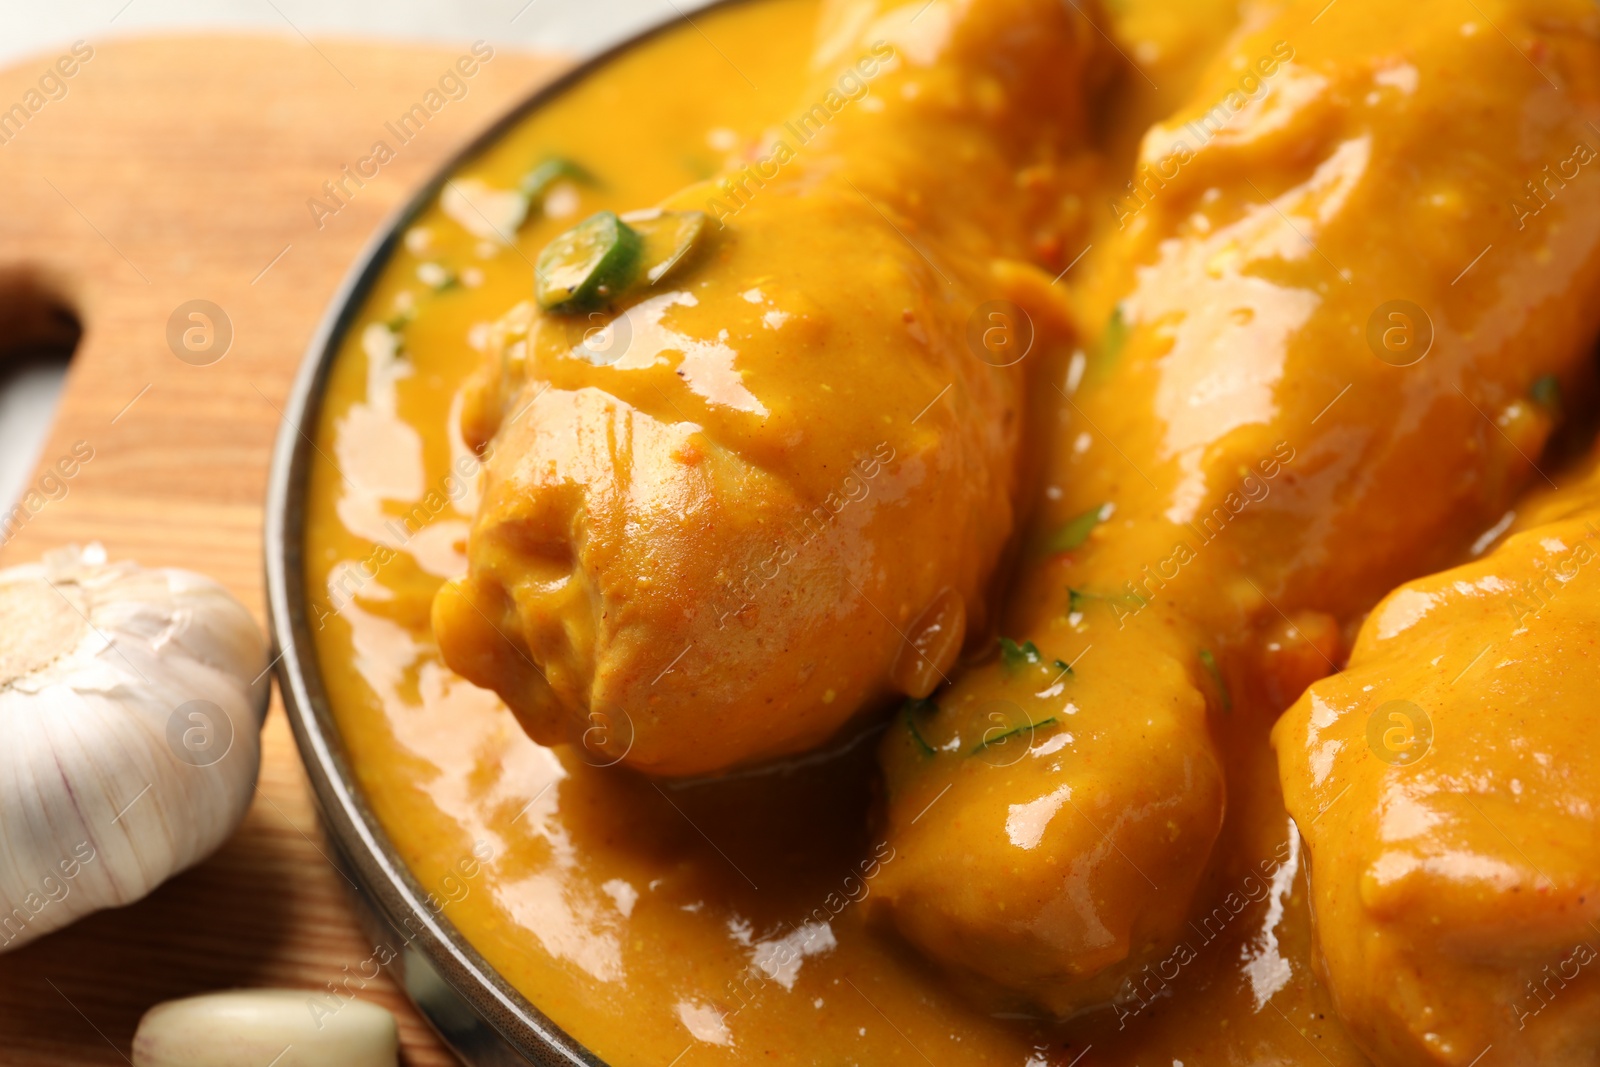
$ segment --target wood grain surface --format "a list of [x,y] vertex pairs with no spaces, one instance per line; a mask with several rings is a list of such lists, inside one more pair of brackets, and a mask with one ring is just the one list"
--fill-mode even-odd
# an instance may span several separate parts
[[[84,328],[57,419],[39,459],[40,471],[84,440],[94,458],[4,541],[0,564],[27,562],[54,545],[99,540],[114,558],[197,569],[222,581],[264,621],[260,529],[269,455],[289,384],[317,322],[361,245],[453,150],[561,67],[560,61],[497,50],[427,122],[403,145],[384,126],[425,99],[469,46],[413,48],[294,38],[185,37],[84,44],[93,56],[57,65],[69,45],[0,73],[0,356],[71,342],[73,315]],[[99,915],[0,958],[0,1065],[123,1064],[140,1014],[160,1000],[218,988],[265,985],[320,988],[373,952],[357,927],[346,881],[332,864],[281,705],[275,696],[267,723],[260,791],[241,829],[216,855],[135,905]],[[221,307],[234,331],[223,359],[201,367],[176,358],[168,343],[168,318],[192,299]],[[362,993],[397,1013],[409,1065],[454,1063],[387,978]],[[381,138],[398,154],[318,225],[308,202],[371,152]],[[42,102],[21,126],[4,124],[4,109]]]

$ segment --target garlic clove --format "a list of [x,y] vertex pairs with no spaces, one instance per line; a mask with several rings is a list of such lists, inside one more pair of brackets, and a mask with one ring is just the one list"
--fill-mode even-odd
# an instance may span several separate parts
[[142,1017],[133,1041],[132,1060],[134,1067],[321,1067],[393,1067],[397,1064],[398,1038],[396,1020],[387,1010],[365,1001],[351,999],[332,1011],[312,991],[284,990],[241,990],[208,994],[157,1004]]
[[270,690],[266,641],[247,610],[216,583],[188,572],[107,563],[97,546],[51,553],[42,563],[0,570],[0,951],[10,950],[99,909],[130,903],[210,854],[232,833],[251,803],[259,764],[259,733]]

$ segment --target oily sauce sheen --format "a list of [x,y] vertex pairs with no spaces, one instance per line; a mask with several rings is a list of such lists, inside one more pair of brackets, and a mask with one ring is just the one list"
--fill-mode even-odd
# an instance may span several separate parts
[[[1186,934],[1131,977],[1115,1007],[1056,1023],[1021,1005],[997,1006],[958,987],[882,920],[879,888],[904,858],[881,832],[877,729],[769,771],[659,783],[607,764],[606,747],[535,745],[494,694],[467,683],[444,666],[430,631],[430,607],[441,584],[466,572],[466,537],[477,499],[477,460],[459,432],[462,385],[479,360],[488,326],[533,292],[532,261],[551,238],[598,210],[632,211],[724,169],[731,151],[786,120],[805,84],[817,6],[814,0],[750,0],[662,33],[574,85],[461,168],[454,181],[508,191],[541,159],[572,159],[598,180],[560,183],[509,245],[476,229],[459,204],[435,203],[411,226],[342,344],[320,414],[308,501],[307,572],[321,670],[356,776],[389,838],[448,918],[500,973],[564,1029],[613,1066],[935,1064],[939,1067],[1363,1063],[1313,970],[1306,854],[1284,807],[1268,732],[1287,699],[1268,677],[1230,676],[1233,722],[1217,743],[1228,792],[1227,815]],[[1120,223],[1105,207],[1130,169],[1139,131],[1182,99],[1237,17],[1235,3],[1159,4],[1145,1],[1108,5],[1118,41],[1137,47],[1149,84],[1123,71],[1100,137],[1106,191],[1085,208],[1088,240]],[[596,712],[592,728],[604,734],[628,728]]]

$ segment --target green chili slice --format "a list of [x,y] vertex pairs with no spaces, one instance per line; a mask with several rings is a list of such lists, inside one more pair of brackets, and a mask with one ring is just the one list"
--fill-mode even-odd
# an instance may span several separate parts
[[583,312],[603,306],[629,286],[636,274],[642,243],[638,234],[613,212],[603,211],[585,220],[552,240],[540,254],[537,266],[536,295],[541,308],[555,312]]
[[563,179],[567,179],[579,184],[594,186],[600,184],[593,174],[576,162],[564,158],[556,157],[541,162],[524,176],[519,183],[520,192],[531,202],[542,202],[544,196],[555,183]]
[[709,241],[710,234],[709,217],[702,211],[665,211],[646,217],[630,217],[629,223],[640,235],[643,242],[642,277],[646,284],[655,285],[667,280],[688,264]]

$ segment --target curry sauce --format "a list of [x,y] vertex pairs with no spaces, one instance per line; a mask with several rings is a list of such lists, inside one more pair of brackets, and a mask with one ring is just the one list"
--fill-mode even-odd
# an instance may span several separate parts
[[[1171,189],[1126,175],[1167,159],[1142,132],[1174,111],[1193,120],[1239,83],[1227,46],[1288,82],[1296,48],[1329,64],[1371,47],[1372,26],[1343,26],[1319,43],[1289,45],[1270,20],[1306,5],[1127,2],[1090,15],[1112,44],[1084,65],[1086,87],[1113,77],[1094,151],[1062,155],[1050,225],[1006,238],[1004,250],[1042,276],[1034,311],[1058,351],[1039,354],[1037,418],[1015,440],[1020,479],[1046,491],[1015,552],[1026,591],[969,639],[995,687],[1036,669],[1057,680],[1092,639],[1131,607],[1088,554],[1186,477],[1224,491],[1247,476],[1292,504],[1272,520],[1247,518],[1183,578],[1192,588],[1227,580],[1230,597],[1192,612],[1204,622],[1178,634],[1165,605],[1136,620],[1142,647],[1109,641],[1068,685],[1113,668],[1154,690],[1185,693],[1180,742],[1204,757],[1214,792],[1194,791],[1201,847],[1128,865],[1112,889],[1134,905],[1183,879],[1172,923],[1142,942],[1097,1001],[997,994],[990,980],[1015,941],[983,940],[1037,873],[997,865],[988,902],[940,895],[938,879],[971,859],[941,855],[912,831],[937,824],[946,841],[981,832],[961,814],[1012,804],[1018,751],[1039,752],[1069,728],[1028,714],[996,734],[988,721],[834,716],[842,731],[817,751],[711,778],[649,779],[624,766],[636,726],[593,711],[555,748],[535,743],[499,698],[448,669],[432,631],[435,594],[468,572],[468,531],[483,501],[479,458],[514,466],[500,436],[471,440],[476,368],[503,362],[507,311],[534,298],[536,258],[553,238],[602,210],[625,214],[772,160],[772,132],[811,113],[816,0],[747,0],[662,32],[577,81],[466,163],[408,229],[341,344],[315,430],[305,561],[320,667],[354,772],[390,840],[447,917],[500,973],[567,1032],[615,1067],[751,1063],[1048,1067],[1366,1063],[1317,973],[1306,848],[1285,807],[1269,734],[1279,713],[1338,659],[1344,634],[1392,583],[1462,559],[1481,513],[1496,512],[1534,475],[1525,457],[1451,408],[1441,415],[1485,480],[1416,521],[1408,558],[1362,557],[1321,589],[1287,564],[1270,568],[1270,593],[1331,610],[1277,621],[1241,589],[1242,561],[1316,521],[1293,487],[1387,409],[1354,395],[1309,458],[1305,438],[1345,379],[1294,397],[1279,416],[1299,446],[1254,430],[1216,449],[1216,421],[1241,415],[1238,397],[1213,389],[1214,412],[1172,415],[1195,455],[1184,461],[1137,421],[1152,405],[1116,401],[1115,386],[1155,394],[1173,310],[1137,286],[1179,239],[1190,241],[1196,279],[1303,288],[1345,322],[1366,297],[1269,214],[1339,210],[1326,187],[1289,199],[1317,163],[1275,142],[1290,164],[1262,178],[1251,138],[1236,131]],[[1536,452],[1551,422],[1521,399],[1536,371],[1516,368],[1491,398],[1506,434]],[[1257,242],[1293,264],[1265,280],[1201,239],[1246,217]],[[1114,548],[1103,571],[1120,579],[1159,559],[1171,532],[1153,519]],[[1489,26],[1427,2],[1404,24],[1419,33]],[[1138,732],[1107,720],[1102,743],[1130,740],[1111,789],[1142,773]],[[884,703],[884,685],[815,687],[808,700]],[[874,109],[884,88],[864,78],[825,110]],[[700,753],[679,744],[672,767],[726,766],[715,734]],[[908,887],[933,885],[929,923],[903,923]],[[1282,326],[1269,299],[1259,320],[1210,324],[1244,338]],[[1564,320],[1545,327],[1562,340],[1563,373],[1590,327]],[[727,753],[794,752],[798,746],[729,734]],[[1327,145],[1361,137],[1318,113],[1308,120]],[[733,359],[703,368],[732,396],[743,386]],[[1224,203],[1204,197],[1215,155],[1232,183]],[[1352,227],[1329,250],[1360,265],[1360,235]],[[894,671],[893,687],[917,696],[935,681]],[[1146,456],[1162,490],[1127,465],[1123,447]],[[952,223],[951,243],[969,248],[994,239]],[[907,530],[884,543],[910,546],[941,531]],[[668,679],[679,648],[653,648]],[[1054,810],[1017,831],[1042,837]],[[1262,207],[1239,174],[1267,182]],[[1404,507],[1404,478],[1394,475],[1386,493]],[[992,656],[994,629],[1015,636]],[[1404,73],[1377,86],[1402,94]],[[1270,406],[1271,384],[1246,396]]]

